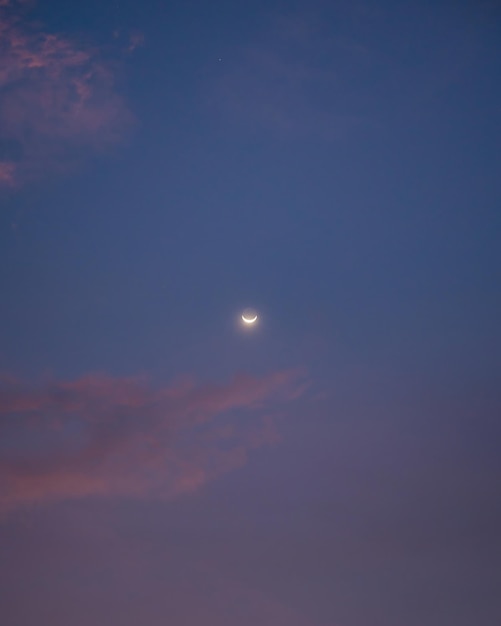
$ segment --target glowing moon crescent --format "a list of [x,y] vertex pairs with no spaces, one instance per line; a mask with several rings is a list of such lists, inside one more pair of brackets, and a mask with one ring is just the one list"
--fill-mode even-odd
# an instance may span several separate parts
[[244,315],[241,316],[243,321],[248,324],[252,324],[255,322],[256,322],[258,316],[256,315],[252,318],[248,318]]

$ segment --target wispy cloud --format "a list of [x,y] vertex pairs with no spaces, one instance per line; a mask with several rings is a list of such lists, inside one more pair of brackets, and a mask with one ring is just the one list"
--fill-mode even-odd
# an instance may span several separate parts
[[133,117],[116,89],[114,75],[99,49],[78,43],[54,33],[46,33],[19,13],[21,2],[2,0],[0,10],[0,186],[18,185],[29,179],[55,171],[62,171],[72,166],[87,154],[107,149],[122,139],[133,123]]
[[195,584],[204,589],[211,601],[210,606],[212,612],[222,617],[221,622],[230,615],[232,622],[244,626],[248,626],[258,623],[264,626],[320,626],[319,621],[310,619],[295,607],[291,606],[275,596],[264,585],[260,588],[255,587],[251,584],[244,582],[240,576],[230,576],[222,574],[217,567],[206,567],[199,565],[198,570],[194,574],[195,583],[190,591],[193,597],[197,592]]
[[213,102],[224,111],[225,116],[263,127],[280,135],[293,136],[313,136],[331,138],[364,121],[363,111],[353,100],[353,79],[355,74],[366,70],[370,55],[365,47],[356,41],[336,36],[326,30],[320,19],[314,16],[289,15],[273,19],[255,41],[250,40],[231,53],[231,59],[224,59],[222,74],[217,81]]
[[[54,382],[40,386],[32,386],[5,378],[0,388],[0,509],[7,510],[29,503],[79,497],[113,495],[168,498],[180,493],[194,490],[220,474],[245,464],[249,450],[277,442],[278,435],[269,413],[275,402],[295,399],[304,389],[301,374],[296,371],[280,371],[258,378],[243,374],[237,375],[226,386],[198,385],[191,381],[165,388],[153,389],[145,380],[94,375],[67,382]],[[260,409],[261,418],[255,420],[244,412],[252,409]]]
[[365,3],[346,3],[342,2],[272,17],[255,35],[229,51],[218,67],[219,76],[213,81],[211,104],[224,115],[224,120],[244,125],[253,132],[261,129],[280,137],[304,137],[329,140],[336,139],[355,129],[378,126],[398,114],[410,115],[452,82],[458,80],[474,55],[475,33],[452,12],[450,17],[431,8],[428,12],[405,5],[401,10],[406,30],[387,31],[387,24],[393,17],[386,8],[375,8]]

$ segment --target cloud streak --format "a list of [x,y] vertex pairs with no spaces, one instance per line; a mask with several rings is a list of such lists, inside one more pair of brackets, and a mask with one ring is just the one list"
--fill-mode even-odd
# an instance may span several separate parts
[[116,88],[113,72],[103,59],[99,49],[78,43],[56,34],[45,32],[19,16],[20,3],[4,1],[0,5],[0,187],[16,186],[28,180],[73,167],[87,155],[109,149],[125,137],[133,124],[133,117]]
[[[0,385],[0,510],[7,511],[23,505],[46,501],[93,496],[120,496],[169,498],[178,494],[195,490],[216,477],[246,463],[249,450],[278,442],[278,435],[273,420],[269,415],[276,403],[294,399],[305,389],[300,372],[288,370],[257,378],[244,374],[237,375],[226,385],[197,385],[193,381],[158,389],[152,388],[145,380],[134,378],[115,378],[103,375],[88,376],[69,382],[57,381],[37,387],[7,379]],[[261,418],[253,418],[248,411],[259,409]]]
[[[393,119],[399,109],[409,116],[421,111],[421,107],[439,94],[443,88],[459,79],[475,54],[475,37],[471,28],[445,18],[443,14],[406,8],[401,10],[410,23],[406,34],[396,30],[384,42],[377,34],[384,31],[388,20],[393,18],[384,7],[375,9],[355,3],[336,3],[333,7],[314,8],[305,12],[289,12],[271,18],[255,36],[234,47],[225,59],[210,91],[212,106],[223,114],[225,124],[230,120],[240,127],[243,123],[252,133],[261,129],[283,138],[311,138],[325,140],[336,140],[354,131],[377,127]],[[406,54],[399,54],[403,38],[407,39],[405,46],[414,47],[416,57],[411,64]]]
[[[225,61],[225,70],[215,82],[213,103],[223,111],[225,116],[238,122],[244,120],[253,127],[261,127],[280,136],[335,138],[346,131],[365,122],[365,111],[353,101],[353,75],[366,70],[369,54],[363,46],[350,40],[346,41],[327,32],[320,20],[312,16],[287,15],[273,19],[256,40],[251,40],[232,52],[233,61]],[[349,65],[350,72],[348,76],[342,74],[341,68]]]

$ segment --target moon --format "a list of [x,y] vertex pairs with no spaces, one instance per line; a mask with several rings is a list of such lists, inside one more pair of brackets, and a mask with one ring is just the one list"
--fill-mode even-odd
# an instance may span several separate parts
[[248,308],[243,311],[241,315],[241,319],[244,324],[249,326],[255,324],[258,319],[258,315],[256,310],[252,308]]
[[251,318],[246,317],[243,313],[241,317],[243,322],[247,324],[254,324],[257,320],[258,315],[255,315]]

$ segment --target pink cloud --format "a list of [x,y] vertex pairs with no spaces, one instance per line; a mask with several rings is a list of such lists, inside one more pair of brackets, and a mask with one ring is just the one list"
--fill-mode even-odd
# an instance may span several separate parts
[[15,183],[15,175],[16,167],[14,163],[6,161],[0,161],[0,186],[13,186]]
[[129,35],[129,42],[128,51],[132,53],[135,49],[144,45],[145,38],[143,33],[139,31],[135,31]]
[[133,118],[116,89],[113,73],[104,61],[98,49],[79,44],[55,34],[44,32],[20,18],[15,9],[18,4],[3,1],[0,5],[0,88],[2,92],[0,103],[0,186],[12,185],[54,171],[62,171],[73,165],[91,152],[106,150],[121,140],[133,125]]
[[[68,382],[58,381],[37,387],[7,378],[0,382],[0,509],[7,510],[30,503],[90,496],[124,496],[170,498],[180,493],[192,491],[218,476],[246,463],[249,450],[276,443],[279,438],[270,412],[276,403],[294,399],[305,387],[298,371],[281,371],[259,378],[241,374],[225,385],[198,385],[193,382],[154,390],[144,379],[92,375]],[[253,409],[260,409],[261,418],[253,418],[246,413]]]
[[[185,569],[177,580],[178,597],[184,613],[188,618],[185,623],[194,624],[201,623],[208,614],[211,624],[237,624],[241,626],[249,626],[257,624],[261,626],[320,626],[318,619],[311,619],[295,606],[294,600],[288,601],[276,596],[266,583],[257,587],[236,572],[230,574],[222,572],[217,563],[199,561],[196,565]],[[159,584],[155,581],[148,583],[152,585]]]

